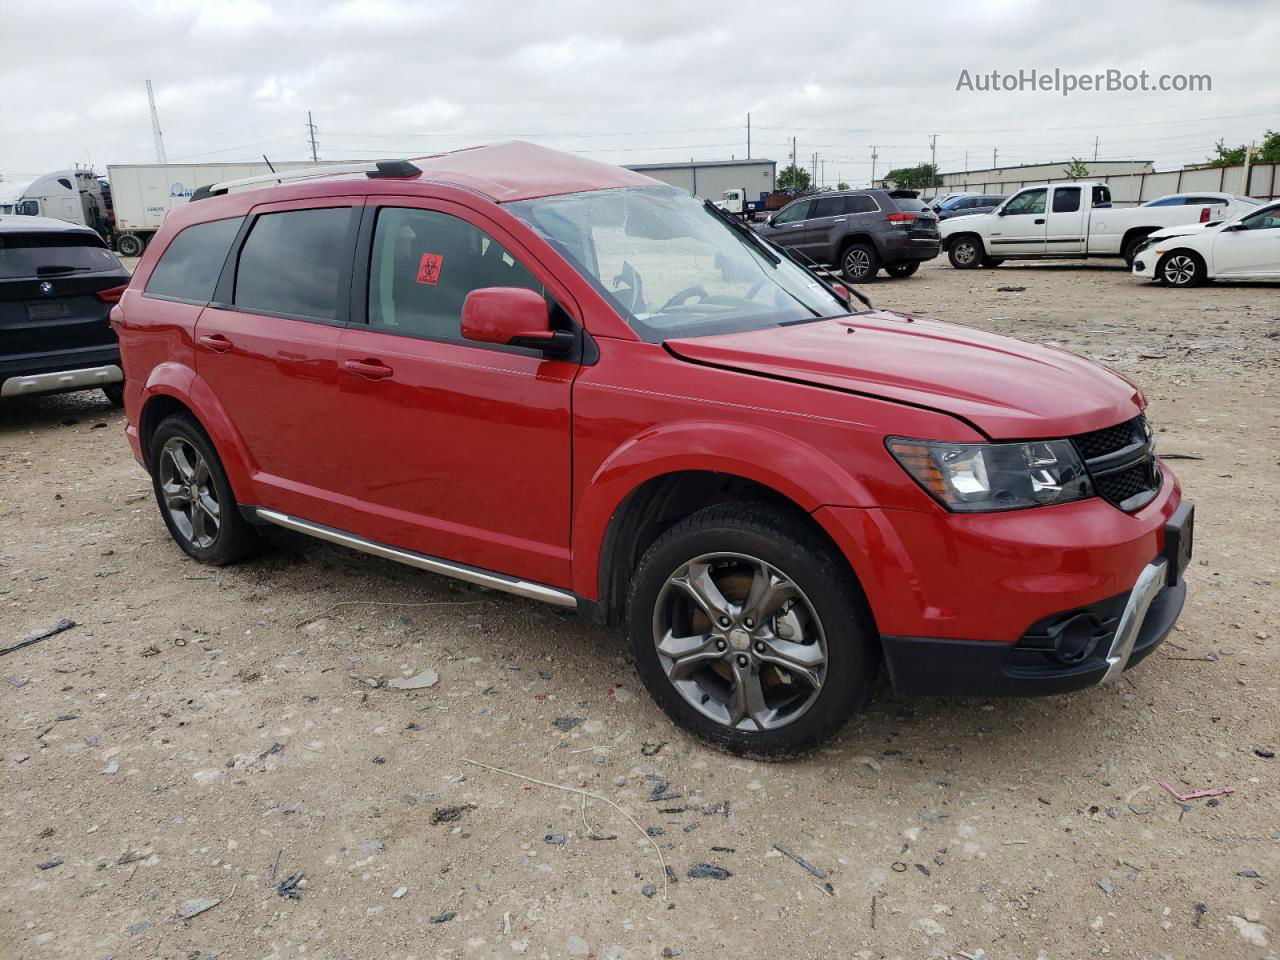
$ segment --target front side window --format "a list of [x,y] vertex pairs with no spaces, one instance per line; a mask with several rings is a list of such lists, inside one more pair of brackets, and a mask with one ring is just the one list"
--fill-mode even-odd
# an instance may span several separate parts
[[1010,201],[1005,208],[1006,215],[1013,215],[1044,214],[1046,205],[1046,189],[1040,188],[1019,194]]
[[39,201],[35,200],[25,200],[18,204],[17,212],[19,215],[32,216],[40,216],[40,210]]
[[249,311],[324,320],[337,319],[339,276],[347,249],[352,210],[348,207],[288,211],[261,215],[254,223],[240,253],[235,283],[234,305]]
[[1280,229],[1280,207],[1270,207],[1252,214],[1241,221],[1243,228],[1249,230],[1257,230]]
[[1053,200],[1053,212],[1058,213],[1079,211],[1080,207],[1081,187],[1068,187],[1066,188],[1055,188]]
[[528,270],[494,239],[464,220],[439,212],[410,208],[384,208],[378,213],[371,256],[368,308],[368,321],[371,329],[441,340],[464,342],[461,332],[461,310],[467,295],[478,288],[519,286],[544,294],[544,288]]
[[746,228],[726,221],[713,206],[675,188],[647,187],[596,191],[514,203],[508,209],[533,227],[580,271],[644,340],[657,343],[670,338],[752,330],[846,314],[849,308],[807,272]]
[[810,199],[794,203],[783,209],[773,220],[773,224],[784,224],[808,219],[810,210],[814,204]]
[[192,225],[182,230],[167,246],[147,283],[144,295],[205,303],[212,299],[217,282],[232,244],[243,222],[243,218],[238,217]]

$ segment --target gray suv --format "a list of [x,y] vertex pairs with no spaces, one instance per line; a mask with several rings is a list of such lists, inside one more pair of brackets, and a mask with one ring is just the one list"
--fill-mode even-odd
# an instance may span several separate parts
[[868,189],[827,193],[801,198],[789,203],[756,229],[759,234],[816,262],[836,268],[851,284],[873,280],[881,267],[891,278],[911,277],[921,262],[939,256],[940,244],[937,215],[920,200],[917,191]]

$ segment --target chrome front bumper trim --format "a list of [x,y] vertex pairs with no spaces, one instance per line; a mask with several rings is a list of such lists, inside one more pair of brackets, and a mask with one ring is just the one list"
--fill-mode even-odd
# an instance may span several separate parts
[[0,397],[4,397],[95,388],[122,381],[123,375],[121,368],[113,363],[95,367],[59,372],[14,376],[4,381],[0,388]]
[[1106,659],[1109,667],[1100,682],[1106,683],[1118,678],[1127,665],[1151,605],[1165,586],[1167,562],[1162,558],[1146,566],[1139,576],[1131,592]]

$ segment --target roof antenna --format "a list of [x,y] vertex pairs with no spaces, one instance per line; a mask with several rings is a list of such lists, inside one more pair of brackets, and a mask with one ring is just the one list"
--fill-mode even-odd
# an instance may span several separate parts
[[276,170],[267,157],[264,152],[263,159],[271,173],[275,173]]

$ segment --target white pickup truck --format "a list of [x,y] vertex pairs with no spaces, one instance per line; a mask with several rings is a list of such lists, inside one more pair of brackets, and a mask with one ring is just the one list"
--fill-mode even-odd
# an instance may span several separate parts
[[1163,227],[1225,219],[1258,202],[1226,193],[1187,193],[1162,197],[1141,206],[1125,208],[1112,207],[1109,187],[1103,183],[1078,181],[1029,187],[1016,192],[990,213],[955,217],[942,221],[940,229],[943,246],[954,268],[996,267],[1006,259],[1078,259],[1100,257],[1122,257],[1131,265],[1135,251],[1150,233]]

